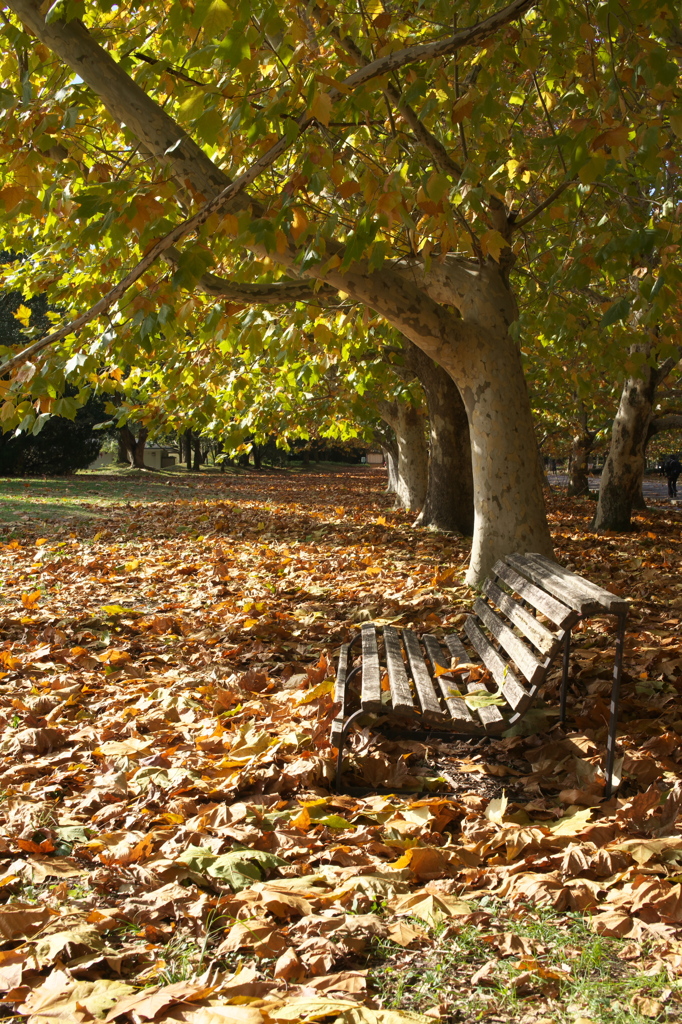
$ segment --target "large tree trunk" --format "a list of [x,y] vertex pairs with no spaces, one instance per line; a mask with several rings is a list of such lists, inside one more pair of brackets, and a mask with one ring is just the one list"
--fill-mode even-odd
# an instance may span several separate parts
[[[418,267],[411,267],[411,279],[391,270],[363,276],[350,273],[344,277],[344,289],[374,308],[446,370],[459,387],[468,416],[472,450],[475,518],[473,543],[467,581],[477,585],[498,559],[513,552],[537,552],[552,557],[553,549],[546,518],[534,427],[518,346],[509,335],[508,326],[518,317],[515,302],[500,266],[487,264],[476,269],[458,262],[439,264],[434,260],[428,274]],[[446,302],[458,306],[461,318],[445,307]]]
[[425,418],[421,412],[408,403],[379,401],[379,415],[394,431],[398,450],[397,469],[395,485],[396,505],[415,513],[421,510],[426,496],[428,476],[428,457],[425,432]]
[[196,473],[200,471],[202,461],[201,452],[201,441],[199,435],[194,435],[193,454],[193,469]]
[[124,448],[127,460],[132,468],[146,468],[144,460],[144,453],[146,441],[148,434],[148,429],[144,427],[140,428],[137,439],[127,425],[119,428],[119,436]]
[[407,367],[413,370],[424,390],[427,400],[429,427],[428,485],[424,505],[415,525],[447,531],[455,531],[468,536],[472,536],[474,525],[474,508],[471,446],[467,414],[460,393],[451,377],[411,342],[405,339]]
[[[454,257],[431,261],[428,271],[420,260],[391,263],[373,273],[358,261],[347,272],[318,263],[301,271],[293,250],[267,250],[255,241],[249,245],[257,256],[267,255],[297,275],[315,277],[375,310],[448,372],[459,388],[467,411],[472,445],[475,514],[474,537],[467,582],[478,583],[498,559],[514,551],[535,551],[552,556],[552,546],[545,514],[541,477],[537,463],[533,422],[518,346],[509,335],[509,327],[519,316],[507,278],[508,269],[489,258],[485,262]],[[39,39],[58,53],[100,97],[114,118],[128,127],[144,148],[168,168],[184,189],[186,182],[203,197],[214,196],[229,182],[225,175],[187,135],[123,70],[77,20],[45,22],[38,6],[30,0],[11,0],[10,6]],[[226,209],[245,209],[253,200],[241,194]]]
[[589,495],[588,458],[593,448],[597,433],[588,429],[587,414],[583,401],[578,398],[578,423],[569,455],[567,496],[576,496]]
[[[614,423],[609,451],[602,474],[598,505],[594,522],[594,529],[618,531],[627,531],[631,529],[631,516],[633,504],[641,488],[646,446],[652,414],[655,392],[658,381],[658,373],[645,361],[641,366],[639,376],[626,379]],[[636,345],[630,350],[650,352],[650,346]]]

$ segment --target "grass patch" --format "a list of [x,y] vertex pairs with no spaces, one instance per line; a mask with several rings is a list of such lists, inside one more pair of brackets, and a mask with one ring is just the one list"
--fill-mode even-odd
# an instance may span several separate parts
[[385,1008],[435,1014],[446,1024],[472,1024],[477,1021],[526,1023],[537,1019],[558,1024],[572,1024],[580,1018],[600,1024],[644,1024],[653,1020],[666,1021],[679,1020],[682,1015],[682,981],[670,981],[664,966],[644,951],[632,960],[625,941],[596,935],[581,914],[560,914],[523,907],[515,913],[492,918],[488,925],[441,926],[431,930],[431,941],[417,949],[405,949],[388,940],[377,941],[369,965],[369,984]]

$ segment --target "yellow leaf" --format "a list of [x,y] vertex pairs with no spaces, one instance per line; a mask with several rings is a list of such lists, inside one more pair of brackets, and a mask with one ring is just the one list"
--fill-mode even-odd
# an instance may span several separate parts
[[291,230],[295,240],[306,231],[309,222],[304,211],[299,208],[296,208],[293,213],[292,226]]
[[682,138],[682,113],[670,114],[670,124],[673,131],[678,137]]
[[41,597],[41,591],[35,591],[31,593],[22,593],[21,598],[22,604],[27,610],[31,610],[35,609]]
[[501,252],[510,245],[504,238],[498,230],[491,230],[483,234],[480,239],[481,246],[484,256],[489,256],[498,263],[499,261]]
[[315,93],[312,101],[310,110],[312,115],[323,125],[328,126],[330,118],[332,105],[332,100],[330,94],[322,91]]
[[358,192],[361,191],[361,187],[359,183],[355,181],[350,180],[343,182],[337,186],[337,191],[341,198],[346,199]]
[[29,195],[26,189],[21,186],[8,186],[0,190],[0,201],[4,206],[6,211],[10,212],[25,198]]
[[335,681],[332,679],[327,679],[322,682],[305,693],[305,695],[297,702],[297,706],[307,704],[311,702],[324,694],[332,692],[335,686]]
[[258,620],[253,618],[247,618],[244,622],[244,629],[248,629],[252,627],[258,623]]
[[24,327],[28,328],[32,312],[30,308],[22,304],[12,313],[13,317],[21,322]]
[[308,830],[311,824],[310,814],[305,806],[296,817],[292,819],[290,823],[294,826],[302,829],[306,831]]

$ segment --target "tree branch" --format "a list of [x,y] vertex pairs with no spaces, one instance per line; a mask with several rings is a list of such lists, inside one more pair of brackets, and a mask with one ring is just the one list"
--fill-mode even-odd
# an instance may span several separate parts
[[[308,281],[283,280],[266,283],[247,283],[231,281],[210,273],[206,273],[195,282],[195,287],[207,294],[237,302],[274,306],[298,301],[327,306],[332,299],[338,304],[338,294],[335,289],[325,286],[315,291],[313,283]],[[177,266],[181,255],[174,247],[164,252],[162,257],[172,268]]]
[[655,372],[656,374],[656,386],[658,387],[679,363],[682,356],[682,348],[678,352],[677,356],[670,357],[661,364]]
[[666,431],[678,429],[682,429],[682,414],[675,414],[671,413],[652,419],[648,431],[649,436]]
[[571,185],[577,183],[577,178],[573,177],[561,183],[548,197],[526,216],[520,220],[513,222],[513,230],[519,230],[533,220],[549,206]]
[[[537,0],[514,0],[508,6],[481,22],[460,31],[448,38],[430,43],[416,45],[399,50],[373,61],[350,76],[343,82],[343,89],[356,88],[375,78],[386,74],[406,65],[425,61],[452,54],[464,46],[480,44],[496,31],[518,18],[536,4]],[[342,91],[332,90],[333,99],[340,95]]]
[[[182,222],[164,237],[155,243],[130,272],[124,276],[118,284],[93,306],[79,317],[31,345],[0,365],[0,378],[17,366],[26,362],[34,355],[51,345],[74,333],[112,307],[149,268],[160,257],[186,236],[201,227],[213,213],[224,211],[228,204],[259,177],[292,143],[281,137],[267,152],[260,157],[243,173],[208,202],[192,217]],[[310,122],[304,122],[300,127],[305,128]]]

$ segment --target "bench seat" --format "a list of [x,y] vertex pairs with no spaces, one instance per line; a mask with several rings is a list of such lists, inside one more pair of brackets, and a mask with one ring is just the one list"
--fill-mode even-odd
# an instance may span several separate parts
[[[465,622],[463,636],[451,632],[440,640],[428,633],[420,637],[412,629],[364,624],[356,636],[340,649],[334,698],[340,708],[332,725],[331,742],[338,748],[337,789],[341,788],[344,743],[353,722],[365,715],[388,717],[393,725],[452,733],[458,737],[501,735],[522,718],[532,705],[558,654],[564,654],[560,699],[560,723],[565,722],[571,630],[581,619],[597,614],[614,614],[618,623],[607,749],[606,798],[611,795],[627,601],[538,554],[513,554],[497,562]],[[351,702],[351,683],[359,676],[360,688],[358,700]]]

